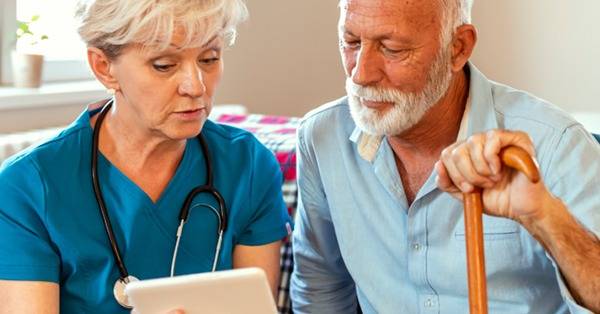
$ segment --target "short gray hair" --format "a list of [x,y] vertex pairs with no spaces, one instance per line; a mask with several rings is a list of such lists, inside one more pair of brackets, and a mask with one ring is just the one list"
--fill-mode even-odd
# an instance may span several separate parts
[[[438,0],[441,6],[442,15],[441,26],[441,39],[443,43],[448,43],[451,39],[454,32],[458,27],[464,24],[471,24],[471,13],[474,0]],[[338,6],[342,9],[342,3],[348,0],[338,0]]]
[[464,24],[471,24],[471,15],[472,7],[474,0],[439,0],[442,7],[442,15],[443,19],[442,22],[442,36],[447,39],[452,36],[455,30],[460,26]]
[[90,0],[80,0],[77,7],[76,13],[79,23],[78,31],[83,41],[89,46],[99,48],[105,52],[109,58],[117,58],[124,47],[129,44],[135,43],[161,50],[166,48],[170,45],[174,31],[183,30],[185,37],[180,48],[204,45],[216,35],[223,35],[229,45],[234,43],[237,25],[247,18],[247,8],[242,0]]

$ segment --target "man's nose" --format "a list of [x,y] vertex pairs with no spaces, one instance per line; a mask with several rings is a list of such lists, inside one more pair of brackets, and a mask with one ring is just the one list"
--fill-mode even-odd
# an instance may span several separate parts
[[369,86],[373,85],[381,80],[383,75],[382,69],[381,58],[376,51],[374,51],[369,47],[362,46],[356,56],[356,63],[354,69],[352,70],[351,77],[352,81],[356,84],[364,86]]

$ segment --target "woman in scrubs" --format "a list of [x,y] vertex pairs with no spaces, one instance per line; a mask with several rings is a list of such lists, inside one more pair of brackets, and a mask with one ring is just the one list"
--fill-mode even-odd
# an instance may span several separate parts
[[[245,18],[246,9],[241,0],[96,0],[80,5],[78,12],[81,22],[78,31],[87,45],[87,57],[93,73],[112,95],[111,99],[92,104],[69,126],[57,136],[6,161],[0,170],[0,312],[45,313],[123,313],[130,312],[115,300],[113,289],[121,274],[109,241],[92,182],[93,132],[98,131],[97,181],[123,262],[130,274],[142,279],[170,276],[181,207],[190,190],[207,183],[206,157],[196,136],[201,132],[206,141],[212,164],[214,186],[223,197],[227,210],[227,226],[216,266],[218,270],[254,266],[264,269],[274,293],[278,281],[280,240],[288,234],[289,220],[281,194],[282,177],[275,157],[248,132],[207,121],[213,96],[223,71],[222,51],[233,41],[236,25]],[[174,274],[178,275],[211,271],[215,257],[219,223],[214,213],[206,204],[218,208],[218,203],[210,194],[202,193],[192,199],[190,213],[179,246]],[[100,111],[108,105],[103,121],[97,124]]]

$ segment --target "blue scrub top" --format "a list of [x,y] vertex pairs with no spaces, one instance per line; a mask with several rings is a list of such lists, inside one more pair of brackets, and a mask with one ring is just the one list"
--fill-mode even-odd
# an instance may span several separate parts
[[[85,111],[73,124],[51,140],[23,152],[6,161],[0,169],[0,279],[56,282],[60,284],[60,300],[61,312],[74,313],[129,313],[113,299],[113,286],[119,275],[92,188],[91,162],[92,130],[89,117],[97,112]],[[282,178],[279,166],[271,152],[262,145],[249,132],[207,121],[202,131],[207,141],[212,158],[215,186],[224,197],[229,213],[228,224],[217,269],[232,269],[232,253],[235,245],[261,245],[279,240],[286,236],[290,221],[281,193]],[[129,273],[141,279],[169,276],[180,207],[189,191],[195,187],[206,183],[205,160],[197,139],[189,139],[183,157],[174,176],[158,201],[154,203],[144,192],[100,154],[99,159],[99,179],[115,235]],[[190,217],[185,226],[177,258],[176,275],[210,271],[216,246],[217,218],[208,208],[193,206],[204,203],[217,204],[211,196],[201,195],[194,199]]]

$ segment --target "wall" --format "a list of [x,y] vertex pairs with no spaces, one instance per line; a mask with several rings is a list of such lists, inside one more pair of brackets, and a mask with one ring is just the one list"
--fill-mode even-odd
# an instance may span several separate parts
[[[278,1],[246,0],[250,13],[250,19],[239,28],[240,35],[235,46],[225,53],[225,74],[215,101],[217,103],[234,103],[247,105],[249,112],[300,116],[320,104],[343,95],[344,78],[337,50],[337,34],[336,29],[338,13],[337,1],[309,0],[298,1],[286,0]],[[8,109],[0,103],[0,129],[0,133],[68,124],[81,112],[83,105],[94,99],[95,95],[89,99],[67,102],[44,108],[29,106],[20,107],[12,106]],[[2,102],[2,94],[0,90],[0,102]]]
[[563,0],[475,0],[473,16],[475,25],[479,28],[479,43],[473,60],[489,78],[529,91],[558,105],[570,112],[581,111],[599,111],[600,85],[600,22],[600,1],[594,0],[567,1]]
[[[479,42],[472,61],[490,78],[531,92],[538,96],[549,100],[569,111],[600,111],[600,107],[597,103],[600,98],[600,63],[597,59],[600,55],[600,21],[597,17],[600,10],[600,0],[579,0],[575,2],[563,0],[475,0],[473,19],[479,30]],[[242,103],[248,106],[251,112],[294,115],[301,115],[312,108],[326,101],[343,95],[343,74],[337,50],[336,24],[338,16],[337,1],[328,0],[280,1],[247,0],[251,18],[240,30],[240,36],[237,45],[226,53],[226,72],[217,98],[219,102]]]
[[[600,63],[597,59],[600,55],[600,21],[597,17],[600,10],[600,0],[578,0],[576,5],[564,0],[475,0],[474,21],[479,30],[480,38],[473,60],[488,77],[531,92],[555,103],[570,111],[600,111],[597,101],[600,97]],[[320,104],[343,95],[344,77],[337,49],[336,25],[338,16],[337,1],[331,0],[275,1],[247,0],[251,17],[240,29],[237,45],[225,53],[225,75],[216,98],[216,103],[238,103],[246,105],[250,112],[300,116]],[[0,111],[0,131],[62,124],[72,120],[81,109],[81,102],[57,109],[30,110],[24,115],[16,111]]]
[[218,103],[241,103],[247,106],[250,112],[301,116],[311,109],[325,102],[344,95],[344,76],[337,48],[337,24],[338,14],[337,1],[327,0],[304,0],[300,1],[284,0],[279,1],[247,0],[251,18],[239,30],[239,37],[235,46],[225,53],[225,74],[216,98]]

